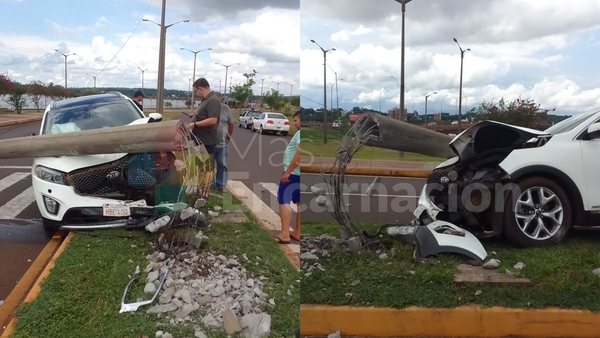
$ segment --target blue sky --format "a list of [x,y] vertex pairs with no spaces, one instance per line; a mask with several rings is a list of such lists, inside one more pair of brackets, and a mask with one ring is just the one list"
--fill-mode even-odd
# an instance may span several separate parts
[[[471,48],[464,55],[463,88],[463,111],[484,100],[515,99],[519,97],[533,99],[543,107],[556,108],[557,114],[573,114],[600,106],[600,72],[597,61],[600,56],[600,0],[578,0],[570,4],[559,0],[537,1],[505,0],[413,0],[406,5],[405,22],[405,106],[410,111],[412,107],[420,113],[424,112],[425,96],[435,91],[439,93],[428,97],[428,112],[432,113],[440,110],[455,114],[457,110],[460,73],[460,50],[452,38],[456,37],[463,49]],[[339,108],[349,109],[355,106],[369,107],[386,111],[399,105],[399,84],[391,76],[400,79],[401,41],[401,5],[393,0],[367,1],[331,0],[301,0],[301,20],[300,27],[302,106],[317,108],[323,105],[323,52],[309,40],[315,39],[324,49],[337,48],[327,54],[327,84],[328,108],[330,104],[331,84],[335,83],[335,71],[338,77]],[[334,107],[337,105],[335,85],[333,89]]]
[[[160,23],[162,0],[81,0],[77,1],[57,0],[50,1],[34,0],[0,0],[0,10],[3,18],[0,22],[0,73],[7,73],[11,79],[24,83],[36,80],[64,85],[64,56],[54,49],[66,54],[76,53],[67,57],[68,87],[92,87],[96,75],[96,86],[142,87],[141,69],[147,69],[144,73],[144,88],[156,88],[160,27],[152,22],[143,22],[144,18]],[[280,82],[280,90],[288,95],[292,85],[299,86],[299,0],[257,0],[250,2],[242,0],[167,0],[165,25],[175,24],[167,29],[165,80],[165,88],[187,90],[193,74],[194,53],[180,48],[196,51],[211,48],[197,54],[195,78],[206,77],[214,89],[223,89],[226,68],[214,63],[239,64],[229,67],[227,81],[237,84],[245,80],[242,74],[255,69],[258,73],[254,90],[260,92],[261,78],[269,77],[264,83],[264,91],[277,87],[276,82]],[[176,23],[182,20],[191,20],[186,23]]]

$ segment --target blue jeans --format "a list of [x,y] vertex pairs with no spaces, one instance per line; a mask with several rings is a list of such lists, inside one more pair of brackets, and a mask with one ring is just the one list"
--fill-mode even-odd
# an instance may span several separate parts
[[227,166],[226,161],[228,154],[228,145],[222,147],[214,147],[214,154],[215,164],[217,169],[217,173],[214,180],[211,187],[220,189],[226,187],[228,178],[228,170]]

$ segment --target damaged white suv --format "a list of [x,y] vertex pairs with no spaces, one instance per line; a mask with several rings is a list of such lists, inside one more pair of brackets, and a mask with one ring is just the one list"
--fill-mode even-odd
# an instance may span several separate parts
[[[170,166],[175,159],[175,154],[150,153],[140,154],[116,153],[118,154],[106,154],[51,157],[34,157],[32,168],[32,184],[37,205],[42,217],[43,225],[46,230],[94,229],[126,226],[130,222],[146,218],[156,217],[154,206],[157,200],[166,200],[169,194],[178,194],[178,186],[169,186]],[[161,114],[152,113],[147,118],[131,99],[117,92],[110,92],[105,94],[91,95],[52,102],[46,109],[41,124],[40,135],[55,134],[137,124],[142,124],[161,121]],[[163,188],[159,193],[158,186]]]
[[600,209],[600,177],[597,172],[600,167],[600,110],[575,115],[543,131],[534,130],[491,121],[483,121],[457,135],[449,144],[456,156],[439,165],[429,176],[419,199],[419,204],[414,213],[417,223],[426,225],[438,220],[455,224],[471,231],[480,238],[504,235],[514,245],[527,247],[551,245],[560,242],[572,226],[597,226]]

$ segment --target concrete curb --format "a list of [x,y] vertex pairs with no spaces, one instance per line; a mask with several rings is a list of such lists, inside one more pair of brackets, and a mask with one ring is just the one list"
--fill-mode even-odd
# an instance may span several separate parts
[[[397,177],[423,178],[427,178],[431,172],[430,170],[416,169],[402,169],[380,168],[351,168],[347,167],[344,174],[351,175],[382,176]],[[301,173],[319,173],[329,174],[333,172],[332,167],[330,166],[306,165],[301,165],[300,168]]]
[[27,123],[41,121],[43,117],[44,116],[40,116],[35,118],[21,119],[12,121],[0,122],[0,127],[3,127],[15,125]]
[[[66,237],[58,247],[52,256],[50,260],[29,291],[23,302],[28,303],[34,300],[37,296],[41,290],[41,284],[46,277],[50,274],[50,270],[54,267],[56,259],[62,254],[66,247],[69,243],[73,236],[73,232],[69,232],[69,233]],[[9,338],[18,320],[16,317],[12,317],[4,332],[0,338]]]
[[404,309],[380,308],[366,308],[343,306],[300,305],[301,336],[325,336],[340,329],[341,336],[390,337],[509,337],[548,338],[552,337],[587,338],[600,337],[600,314],[588,311],[551,308],[547,309],[515,309],[495,307],[487,308],[476,306],[465,306],[452,309],[411,307]]

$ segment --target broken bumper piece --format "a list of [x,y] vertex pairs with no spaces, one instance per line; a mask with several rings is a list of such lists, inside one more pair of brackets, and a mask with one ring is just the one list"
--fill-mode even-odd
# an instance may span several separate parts
[[423,258],[440,253],[456,253],[464,255],[478,262],[483,261],[487,256],[487,252],[479,240],[472,234],[466,230],[447,222],[438,220],[424,226],[418,226],[414,232],[415,246],[416,244],[415,254],[419,257]]
[[121,307],[119,313],[130,312],[135,312],[141,306],[148,305],[152,303],[155,299],[160,291],[165,280],[168,270],[166,266],[159,277],[159,285],[156,290],[152,298],[149,300],[132,303],[126,304],[125,299],[127,293],[132,283],[139,274],[140,273],[139,264],[134,273],[130,279],[126,287],[122,297],[121,303]]

